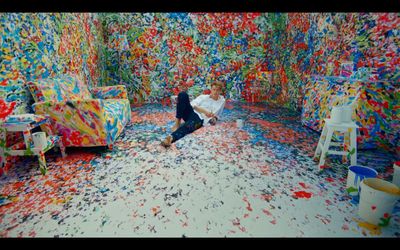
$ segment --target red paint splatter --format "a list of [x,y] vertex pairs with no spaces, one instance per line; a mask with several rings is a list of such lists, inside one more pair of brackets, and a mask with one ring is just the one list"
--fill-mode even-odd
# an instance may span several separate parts
[[263,213],[269,216],[272,216],[272,214],[266,209],[261,210],[263,211]]
[[242,232],[246,232],[246,228],[243,226],[239,226],[239,228]]
[[243,199],[243,202],[244,200],[247,204],[246,210],[247,209],[249,211],[253,211],[253,210],[249,202],[245,196]]
[[18,189],[22,187],[23,185],[24,187],[24,182],[17,182],[13,184],[13,188],[16,189]]
[[305,183],[301,182],[298,184],[304,188],[308,188]]
[[3,80],[0,84],[0,86],[7,86],[7,83],[8,79]]
[[239,218],[237,218],[231,222],[234,224],[232,225],[236,226],[240,226],[240,222]]
[[296,198],[311,198],[312,194],[313,193],[309,193],[304,191],[297,191],[299,192],[295,192],[294,194]]
[[272,199],[272,195],[268,194],[262,194],[261,197],[261,199],[267,201],[271,201]]
[[334,179],[330,177],[325,178],[325,180],[329,182],[334,182]]
[[4,119],[13,112],[15,105],[16,107],[16,102],[13,102],[9,103],[9,104],[2,99],[0,99],[0,120],[2,120]]

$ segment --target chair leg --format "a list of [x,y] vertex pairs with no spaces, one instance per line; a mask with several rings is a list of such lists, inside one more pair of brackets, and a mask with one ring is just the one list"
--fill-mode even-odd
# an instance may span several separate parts
[[[343,151],[345,152],[349,152],[349,151],[351,147],[350,137],[350,133],[344,133],[343,138],[344,136],[343,145]],[[347,163],[348,161],[348,157],[347,155],[343,155],[342,158],[343,163]]]
[[10,164],[7,161],[7,156],[6,156],[3,154],[4,155],[0,156],[1,157],[0,162],[0,176],[4,175],[2,174],[7,174],[8,168],[9,168],[7,164]]
[[45,157],[44,152],[40,151],[38,157],[39,162],[39,166],[40,172],[43,174],[41,175],[45,175],[47,171],[47,167]]
[[12,156],[6,156],[5,159],[3,167],[3,174],[7,175],[9,171],[10,167],[11,169],[12,164],[13,163],[9,162],[13,160]]
[[320,159],[318,166],[318,170],[320,170],[320,167],[324,165],[325,163],[326,155],[329,149],[329,147],[332,137],[333,133],[333,129],[332,128],[328,128],[327,131],[327,133],[325,141],[323,145],[323,147]]
[[326,140],[326,131],[327,133],[326,125],[324,125],[323,129],[320,136],[317,146],[314,156],[314,158],[317,158],[321,152],[322,148],[320,146],[321,142],[323,145],[324,141],[324,136]]
[[[46,123],[42,125],[45,129],[49,135],[56,135],[54,121],[50,116],[46,115],[46,119],[47,118],[49,122]],[[63,145],[63,138],[60,134],[59,137],[58,146],[61,152],[62,158],[65,158],[66,156],[64,143]]]
[[62,157],[63,158],[65,158],[67,156],[65,152],[66,150],[65,146],[64,145],[62,140],[62,136],[58,136],[60,137],[59,140],[58,145],[60,149]]
[[350,141],[351,147],[350,145],[351,158],[351,165],[357,165],[357,147],[356,128],[351,128],[350,135]]
[[[3,147],[1,144],[0,146],[0,169],[1,167],[0,176],[1,176],[4,170],[4,167],[6,163],[5,148],[5,146]],[[0,133],[0,141],[5,145],[5,136],[3,138],[3,134],[1,130]]]

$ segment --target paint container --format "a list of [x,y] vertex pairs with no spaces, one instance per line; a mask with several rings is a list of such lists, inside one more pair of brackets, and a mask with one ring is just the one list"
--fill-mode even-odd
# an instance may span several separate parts
[[47,145],[47,140],[45,132],[37,132],[32,134],[33,144],[34,142],[34,147],[40,149],[44,149]]
[[399,188],[400,186],[400,161],[396,161],[398,162],[395,162],[393,166],[394,170],[393,175],[392,183],[398,186]]
[[345,123],[352,122],[352,116],[353,110],[351,105],[348,105],[344,106],[334,106],[331,111],[331,121],[335,123]]
[[400,198],[400,188],[393,184],[387,181],[381,179],[375,178],[366,178],[361,182],[360,187],[361,190],[360,195],[360,200],[358,213],[360,217],[369,223],[380,226],[388,226],[395,204]]
[[371,168],[363,166],[350,166],[348,172],[346,189],[350,196],[352,196],[357,199],[359,197],[354,197],[359,195],[359,188],[361,181],[365,178],[373,178],[377,177],[378,173],[377,171]]
[[243,127],[244,123],[243,119],[237,119],[236,122],[237,129],[238,127],[239,129]]
[[342,122],[349,123],[347,122],[352,122],[352,106],[348,105],[349,106],[343,106],[341,107],[342,113],[341,111],[342,116],[341,118]]
[[341,123],[342,121],[342,110],[340,106],[335,106],[333,107],[332,108],[330,118],[332,122],[337,123]]

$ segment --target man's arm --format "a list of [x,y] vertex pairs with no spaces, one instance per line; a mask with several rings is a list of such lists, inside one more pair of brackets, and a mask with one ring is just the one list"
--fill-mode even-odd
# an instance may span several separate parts
[[212,117],[213,115],[212,113],[205,109],[201,107],[200,106],[205,97],[208,97],[205,95],[201,95],[199,96],[191,102],[191,104],[194,110],[198,111],[197,112],[205,114],[208,117]]
[[208,117],[212,117],[215,115],[211,112],[210,112],[203,108],[195,105],[196,106],[193,106],[194,109],[199,112],[204,114]]

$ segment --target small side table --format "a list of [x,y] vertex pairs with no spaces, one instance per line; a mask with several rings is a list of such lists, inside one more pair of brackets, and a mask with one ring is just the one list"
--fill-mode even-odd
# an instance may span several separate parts
[[[47,167],[45,157],[45,153],[56,145],[59,146],[63,158],[66,156],[65,149],[60,136],[54,135],[53,127],[50,118],[38,115],[30,114],[22,114],[20,115],[14,115],[8,116],[4,123],[0,125],[4,128],[0,130],[0,166],[4,171],[6,173],[9,167],[7,160],[10,156],[38,156],[40,172],[44,175],[47,171]],[[31,134],[31,130],[39,126],[43,126],[44,130],[48,133],[47,140],[47,146],[43,148],[35,148],[33,142]],[[6,136],[7,132],[23,132],[24,140],[17,143],[9,147],[6,147]]]

